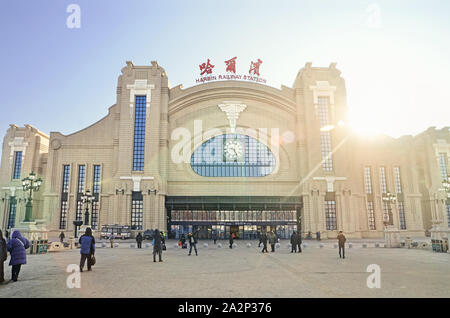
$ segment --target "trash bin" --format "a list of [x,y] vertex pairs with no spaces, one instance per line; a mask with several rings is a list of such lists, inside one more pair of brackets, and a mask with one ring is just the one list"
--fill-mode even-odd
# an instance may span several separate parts
[[408,237],[409,238],[406,238],[405,242],[405,246],[409,249],[411,248],[412,244],[412,239]]
[[432,240],[432,250],[435,252],[441,252],[443,251],[442,240]]

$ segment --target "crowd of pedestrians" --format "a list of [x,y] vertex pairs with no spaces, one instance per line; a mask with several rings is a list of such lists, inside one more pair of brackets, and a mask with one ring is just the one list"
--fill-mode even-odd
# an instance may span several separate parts
[[[7,253],[10,252],[10,258],[9,265],[12,266],[11,271],[12,275],[11,282],[17,282],[22,265],[27,264],[26,249],[30,248],[30,243],[27,238],[22,237],[21,233],[16,229],[9,240],[5,240],[0,229],[0,284],[5,283],[4,274],[4,263],[7,259]],[[87,260],[87,270],[91,272],[92,266],[96,263],[95,254],[95,240],[91,228],[87,228],[85,232],[79,239],[81,259],[80,260],[80,272],[83,272],[84,266]],[[270,244],[271,252],[275,253],[275,246],[279,241],[278,235],[273,231],[263,231],[262,233],[258,231],[257,235],[259,243],[257,247],[263,246],[262,253],[268,253],[268,244]],[[166,250],[165,241],[165,233],[156,229],[153,233],[153,261],[156,262],[157,255],[159,262],[163,262],[162,257],[163,250]],[[199,230],[188,233],[186,242],[186,236],[182,233],[178,245],[182,248],[187,248],[187,242],[189,245],[189,257],[192,253],[193,248],[197,257],[198,253],[197,247]],[[291,249],[291,253],[301,253],[302,238],[300,233],[294,231],[290,237]],[[345,258],[345,246],[346,238],[341,230],[337,237],[339,249],[339,258]],[[144,238],[141,232],[136,236],[137,248],[141,249]],[[237,233],[230,233],[229,246],[232,250]],[[111,244],[112,249],[114,246],[114,235],[112,232],[108,238]],[[217,240],[217,234],[214,230],[211,237],[215,245]],[[59,236],[61,243],[63,243],[65,237],[63,231]],[[320,240],[320,232],[317,232],[317,239]],[[307,236],[310,237],[310,231]]]

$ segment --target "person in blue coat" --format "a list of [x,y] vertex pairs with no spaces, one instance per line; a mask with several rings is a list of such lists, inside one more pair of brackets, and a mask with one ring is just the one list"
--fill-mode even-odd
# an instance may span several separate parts
[[86,228],[85,234],[84,234],[80,237],[79,242],[81,246],[80,252],[81,256],[80,265],[80,272],[83,272],[84,265],[87,258],[87,265],[88,271],[91,271],[92,257],[94,255],[95,251],[95,240],[93,236],[92,237],[92,232],[91,228]]
[[12,281],[16,282],[21,269],[21,265],[26,264],[26,249],[30,248],[30,243],[27,239],[22,237],[20,231],[14,231],[11,238],[7,244],[7,249],[10,254],[10,260],[9,265],[12,266]]

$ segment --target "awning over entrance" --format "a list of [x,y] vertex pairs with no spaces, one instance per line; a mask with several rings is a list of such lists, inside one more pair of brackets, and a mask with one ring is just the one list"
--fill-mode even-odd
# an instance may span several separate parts
[[168,210],[201,210],[210,211],[231,210],[236,211],[263,210],[273,210],[284,211],[301,209],[303,207],[302,198],[297,196],[167,196],[166,198],[165,205]]

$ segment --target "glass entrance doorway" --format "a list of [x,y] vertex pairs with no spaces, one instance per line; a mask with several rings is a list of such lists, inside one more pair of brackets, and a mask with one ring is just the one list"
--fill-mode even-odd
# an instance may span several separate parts
[[[280,239],[288,239],[297,228],[299,223],[302,205],[301,198],[296,197],[181,197],[166,197],[166,205],[168,220],[168,228],[172,237],[179,238],[181,235],[199,229],[199,239],[211,239],[214,232],[218,239],[229,239],[231,233],[235,233],[236,239],[254,240],[258,238],[258,231],[274,231]],[[274,201],[279,202],[274,205]]]

